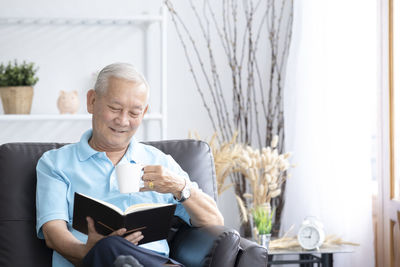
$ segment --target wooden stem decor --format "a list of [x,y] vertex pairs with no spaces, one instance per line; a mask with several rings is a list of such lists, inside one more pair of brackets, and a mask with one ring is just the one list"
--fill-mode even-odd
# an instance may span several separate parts
[[[196,25],[188,25],[183,16],[188,15],[186,10],[179,13],[175,8],[171,0],[163,0],[170,14],[185,55],[196,89],[202,101],[214,129],[218,134],[218,142],[229,142],[237,131],[237,141],[260,149],[269,145],[275,135],[279,136],[279,152],[283,153],[285,140],[284,127],[284,114],[283,105],[284,101],[283,86],[284,75],[291,39],[293,15],[293,0],[254,0],[240,1],[236,0],[204,1],[187,1]],[[246,206],[250,203],[242,196],[250,191],[245,176],[237,174],[231,177],[237,195]],[[282,199],[275,202],[279,207],[276,211],[277,216],[281,214],[283,203]],[[281,218],[275,218],[278,223]]]

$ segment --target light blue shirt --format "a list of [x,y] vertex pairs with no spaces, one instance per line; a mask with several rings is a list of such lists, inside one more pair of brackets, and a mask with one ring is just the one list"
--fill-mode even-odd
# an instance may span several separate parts
[[[175,201],[172,194],[163,194],[153,191],[121,194],[118,189],[114,166],[104,152],[98,152],[89,146],[88,141],[92,134],[92,129],[84,133],[79,143],[66,145],[58,149],[47,151],[40,159],[37,166],[37,189],[36,198],[37,220],[36,228],[38,237],[43,239],[42,225],[49,221],[59,219],[66,221],[69,231],[79,240],[85,243],[88,237],[72,228],[74,193],[78,192],[113,204],[124,210],[135,203],[172,203],[177,204],[175,215],[180,217],[189,224],[189,216],[181,203]],[[131,142],[126,153],[118,164],[125,164],[133,161],[146,165],[161,165],[173,172],[188,178],[187,173],[183,171],[170,155],[165,154],[156,148],[151,146],[142,144],[132,138]],[[141,245],[141,246],[166,255],[170,254],[167,240],[161,240]],[[73,265],[54,250],[53,255],[53,267],[64,266],[72,267]]]

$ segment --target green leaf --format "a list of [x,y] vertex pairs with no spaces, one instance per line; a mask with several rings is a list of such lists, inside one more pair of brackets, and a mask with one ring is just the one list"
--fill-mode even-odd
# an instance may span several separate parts
[[263,206],[258,206],[252,210],[252,213],[255,226],[257,229],[259,234],[267,234],[271,233],[272,227],[272,222],[275,210],[271,212]]
[[6,67],[3,63],[0,66],[0,86],[33,86],[37,83],[39,79],[36,75],[38,68],[34,68],[34,63],[26,63],[25,60],[22,64],[18,64],[16,59],[13,63],[9,62]]

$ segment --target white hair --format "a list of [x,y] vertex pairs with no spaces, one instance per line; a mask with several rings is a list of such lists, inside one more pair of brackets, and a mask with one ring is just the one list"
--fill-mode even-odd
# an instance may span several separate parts
[[98,75],[94,88],[96,92],[102,94],[107,90],[109,78],[114,77],[123,79],[145,85],[147,90],[147,94],[149,94],[149,86],[145,78],[140,72],[135,69],[133,65],[126,63],[114,63],[109,65],[108,65],[102,69]]

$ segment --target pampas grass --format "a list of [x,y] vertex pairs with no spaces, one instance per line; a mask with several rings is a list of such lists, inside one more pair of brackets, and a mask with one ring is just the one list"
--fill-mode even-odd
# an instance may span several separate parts
[[247,222],[248,220],[248,215],[247,210],[243,201],[239,196],[235,195],[237,201],[241,216],[241,221],[243,222]]
[[[248,145],[237,142],[237,133],[234,134],[230,141],[222,143],[218,143],[218,138],[215,132],[209,142],[213,154],[216,173],[218,193],[220,195],[235,184],[227,180],[229,176],[235,173],[241,173],[249,185],[249,190],[242,195],[236,195],[236,198],[240,212],[242,222],[247,222],[252,209],[261,206],[270,206],[270,201],[281,194],[281,186],[290,175],[286,173],[289,168],[294,166],[289,163],[290,153],[279,154],[277,147],[279,140],[278,136],[273,136],[270,146],[259,149],[255,149]],[[198,133],[189,133],[189,138],[195,137],[196,139],[200,140]]]
[[236,142],[237,134],[236,132],[230,141],[222,144],[223,145],[218,146],[217,135],[218,134],[214,134],[209,142],[209,144],[212,150],[216,172],[218,192],[219,195],[235,184],[232,183],[226,184],[226,180],[229,176],[231,174],[235,172],[235,164],[240,158],[241,151],[240,146]]
[[[237,144],[237,133],[235,133],[230,141],[225,143],[219,144],[216,132],[214,133],[209,142],[210,147],[213,155],[217,182],[218,195],[220,195],[235,184],[231,182],[227,182],[227,178],[236,171],[235,169],[236,163],[240,158],[241,148],[239,144]],[[197,132],[189,132],[189,138],[194,139],[201,140]],[[241,204],[238,202],[239,206]]]
[[221,194],[235,184],[227,181],[228,177],[232,174],[239,173],[243,175],[247,181],[250,189],[241,196],[236,196],[237,201],[243,222],[247,222],[251,207],[257,207],[263,205],[269,205],[271,200],[281,194],[281,186],[289,176],[286,171],[294,165],[289,164],[290,153],[279,154],[277,146],[279,140],[278,136],[274,136],[269,147],[265,147],[261,149],[255,149],[248,145],[242,144],[237,142],[237,132],[229,142],[219,144],[217,134],[213,135],[209,142],[213,154],[216,172],[218,190],[218,194]]
[[247,180],[250,185],[251,191],[246,193],[243,197],[251,200],[253,208],[268,203],[270,203],[271,199],[281,195],[281,186],[287,177],[286,172],[291,166],[288,160],[291,153],[279,154],[276,146],[279,137],[275,136],[272,141],[270,147],[262,148],[261,150],[252,148],[251,146],[239,144],[236,149],[240,151],[237,161],[234,162],[235,166],[233,170],[242,174]]

